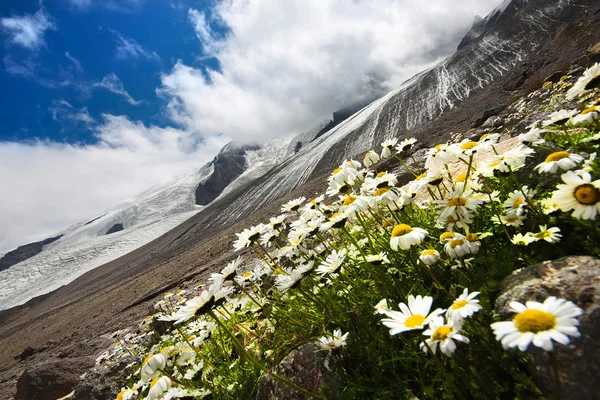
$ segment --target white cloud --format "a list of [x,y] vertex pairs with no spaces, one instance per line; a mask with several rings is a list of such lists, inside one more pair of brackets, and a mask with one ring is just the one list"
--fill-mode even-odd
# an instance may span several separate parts
[[110,31],[115,35],[117,40],[116,57],[120,59],[126,60],[133,59],[140,59],[144,58],[149,60],[160,61],[160,58],[156,52],[151,52],[146,49],[136,41],[131,38],[127,38],[115,30]]
[[[11,201],[3,201],[0,216],[0,251],[7,250],[22,244],[46,238],[70,225],[93,217],[122,200],[154,186],[167,183],[178,177],[188,174],[210,160],[225,143],[225,139],[217,137],[199,143],[197,134],[170,128],[146,126],[139,122],[133,122],[122,116],[104,115],[104,121],[94,130],[99,140],[96,145],[84,146],[44,141],[29,143],[0,142],[0,174],[3,178],[0,187],[0,198]],[[63,104],[68,110],[70,105]]]
[[87,129],[92,129],[96,122],[93,117],[89,114],[87,107],[84,107],[77,109],[64,99],[54,100],[48,110],[53,120],[61,124],[62,128],[76,129],[81,127]]
[[79,60],[73,56],[68,52],[67,53],[66,51],[65,56],[73,65],[73,66],[77,72],[83,72],[83,68]]
[[372,97],[394,88],[411,76],[454,52],[462,37],[470,27],[476,14],[485,15],[497,4],[499,0],[431,0],[425,3],[408,0],[307,0],[300,2],[273,0],[228,0],[217,3],[209,13],[190,9],[188,15],[193,28],[201,43],[203,54],[219,59],[220,71],[203,71],[178,62],[170,73],[163,75],[161,92],[169,101],[169,110],[174,120],[199,130],[208,135],[221,133],[240,140],[263,140],[270,136],[305,130],[343,106]]
[[37,50],[45,45],[44,35],[47,30],[55,30],[56,28],[53,18],[42,9],[34,14],[27,14],[22,16],[6,17],[0,19],[0,28],[3,33],[8,36],[9,43],[24,47],[30,50]]
[[134,99],[131,96],[125,89],[123,84],[118,77],[114,73],[110,73],[103,78],[102,81],[93,84],[93,86],[98,88],[102,88],[125,97],[128,102],[133,105],[137,105],[141,103],[141,102]]

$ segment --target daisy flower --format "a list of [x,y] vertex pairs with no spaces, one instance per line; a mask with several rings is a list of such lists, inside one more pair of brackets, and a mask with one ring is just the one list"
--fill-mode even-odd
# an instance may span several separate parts
[[332,351],[342,347],[346,345],[346,341],[350,332],[342,333],[341,329],[337,329],[332,332],[332,335],[320,337],[316,343],[316,344],[324,350],[328,351]]
[[380,158],[378,154],[372,151],[368,151],[365,155],[364,158],[363,163],[365,167],[369,167],[379,162]]
[[452,258],[462,258],[463,256],[471,253],[471,248],[470,244],[463,235],[457,234],[457,238],[447,241],[444,247],[445,252]]
[[378,253],[380,254],[372,255],[367,255],[366,257],[366,261],[372,264],[377,265],[386,264],[390,264],[390,262],[387,256],[387,253],[383,252]]
[[161,370],[165,368],[166,364],[166,358],[161,354],[157,354],[153,355],[148,355],[142,364],[141,371],[141,378],[144,383],[147,383],[151,379],[155,378],[160,374]]
[[329,255],[327,257],[325,261],[321,263],[317,269],[316,268],[316,273],[322,276],[332,273],[336,272],[340,268],[343,263],[346,256],[347,250],[343,249],[338,252],[335,250]]
[[600,63],[595,63],[593,66],[585,70],[583,74],[577,81],[569,90],[566,95],[567,99],[571,100],[575,98],[589,90],[600,87]]
[[475,299],[479,294],[479,292],[475,292],[469,293],[468,288],[465,288],[463,292],[453,303],[447,310],[446,315],[449,321],[459,322],[468,317],[472,316],[474,313],[479,311],[482,307],[479,303],[479,299]]
[[511,239],[511,241],[513,244],[526,246],[530,244],[539,240],[539,238],[535,236],[530,233],[527,233],[524,235],[520,233],[516,233]]
[[392,154],[392,148],[396,145],[397,141],[397,138],[391,138],[381,143],[382,150],[381,154],[381,158],[384,159],[390,157]]
[[557,243],[561,240],[562,236],[559,232],[560,232],[560,228],[556,227],[546,228],[546,225],[540,225],[539,228],[540,228],[540,232],[534,235],[538,238],[542,239],[550,243]]
[[394,227],[391,234],[390,245],[393,250],[398,252],[398,249],[406,250],[410,248],[412,245],[416,245],[420,244],[428,233],[427,231],[421,228],[414,228],[406,224],[401,224]]
[[158,400],[163,398],[164,393],[170,389],[172,384],[170,379],[164,376],[162,377],[153,379],[150,384],[150,388],[148,394],[146,398],[148,400]]
[[591,123],[598,119],[600,110],[600,106],[594,106],[585,109],[579,114],[571,118],[570,122],[574,125],[585,123]]
[[557,185],[557,189],[553,194],[552,199],[558,206],[560,210],[565,211],[574,210],[573,217],[584,219],[594,219],[600,210],[600,179],[592,182],[590,173],[585,173],[580,176],[572,171],[568,171],[560,176],[565,184],[561,184]]
[[186,321],[194,317],[194,316],[201,315],[212,308],[215,302],[214,292],[210,290],[205,290],[200,295],[188,300],[183,307],[178,310],[172,317],[178,318],[175,323],[178,324]]
[[438,262],[440,258],[440,255],[438,251],[434,249],[429,249],[422,251],[419,257],[419,259],[423,264],[428,265],[432,265]]
[[259,240],[261,235],[265,230],[263,225],[253,226],[249,228],[245,229],[240,233],[235,233],[238,238],[234,243],[233,247],[237,251],[250,246],[255,243]]
[[445,311],[439,308],[430,313],[431,306],[433,301],[433,297],[427,296],[423,297],[419,295],[415,297],[409,294],[408,299],[408,306],[404,303],[399,303],[400,311],[389,310],[386,314],[389,318],[382,319],[382,324],[391,329],[388,334],[393,335],[411,330],[422,329],[429,323],[431,319],[443,313]]
[[538,128],[532,127],[527,133],[521,134],[518,137],[519,142],[523,144],[532,145],[530,144],[537,145],[542,145],[545,141],[541,136],[542,130]]
[[387,301],[387,299],[382,299],[381,301],[374,306],[375,310],[374,314],[386,314],[389,309]]
[[574,318],[583,314],[583,310],[578,307],[572,302],[554,297],[549,297],[542,303],[529,301],[524,305],[515,301],[509,303],[512,310],[518,313],[511,321],[496,322],[491,325],[497,340],[500,340],[504,348],[517,347],[522,351],[526,350],[531,343],[547,351],[553,351],[553,340],[567,346],[570,342],[569,336],[580,337],[577,327],[580,323]]
[[286,212],[290,212],[290,211],[294,212],[298,210],[302,204],[306,201],[306,197],[302,197],[295,199],[291,200],[282,206],[281,211],[285,213]]
[[546,120],[542,122],[542,126],[557,125],[563,125],[568,122],[570,118],[577,114],[579,112],[576,110],[567,110],[563,109],[558,111],[551,113]]
[[411,138],[401,141],[396,147],[396,152],[399,153],[410,150],[415,143],[417,142],[417,138]]
[[430,337],[420,344],[420,348],[426,353],[431,350],[435,354],[438,347],[443,354],[448,357],[451,357],[456,349],[455,340],[460,341],[465,343],[469,343],[469,339],[458,332],[462,329],[460,323],[455,322],[445,323],[443,317],[439,316],[432,319],[429,324],[429,329],[423,332],[423,335]]
[[544,162],[537,165],[534,169],[541,173],[552,173],[556,172],[559,168],[563,170],[569,170],[575,167],[585,159],[577,154],[573,154],[566,151],[558,151],[560,152],[555,152],[548,155]]
[[506,214],[510,216],[520,216],[524,214],[526,209],[525,208],[531,200],[536,193],[534,190],[530,190],[527,186],[523,186],[522,190],[516,190],[509,195],[503,206],[504,206]]

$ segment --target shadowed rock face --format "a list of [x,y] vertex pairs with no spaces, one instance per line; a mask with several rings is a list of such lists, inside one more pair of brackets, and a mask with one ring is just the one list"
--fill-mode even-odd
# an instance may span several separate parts
[[529,0],[506,0],[485,18],[477,16],[472,27],[458,45],[457,50],[459,50],[466,46],[507,18],[514,15],[518,10],[529,2]]
[[114,225],[106,232],[106,236],[107,235],[118,232],[123,230],[124,228],[122,223],[118,223]]
[[245,155],[247,151],[256,150],[260,147],[256,145],[235,146],[234,143],[228,143],[219,153],[212,162],[214,169],[212,175],[205,181],[200,183],[196,190],[195,196],[197,205],[206,205],[216,199],[227,186],[244,172],[246,168],[246,160]]
[[63,236],[61,235],[55,237],[49,238],[42,241],[32,243],[20,246],[16,249],[5,254],[0,260],[0,271],[7,269],[13,265],[23,261],[36,255],[41,252],[44,246],[53,242],[61,238]]

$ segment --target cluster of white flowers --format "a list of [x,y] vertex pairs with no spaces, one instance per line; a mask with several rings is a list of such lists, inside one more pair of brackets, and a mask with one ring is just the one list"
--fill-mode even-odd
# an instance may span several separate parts
[[[559,86],[544,85],[544,90],[550,90],[560,107],[513,140],[504,138],[499,132],[490,132],[476,140],[464,139],[437,145],[427,151],[421,164],[413,160],[416,138],[391,138],[381,143],[381,151],[369,150],[361,161],[346,160],[330,174],[326,192],[311,199],[300,197],[283,204],[280,215],[238,233],[233,247],[237,251],[251,248],[259,257],[250,264],[239,257],[208,278],[208,285],[167,294],[155,305],[156,313],[142,321],[143,334],[124,336],[111,354],[100,356],[99,363],[126,353],[144,352],[148,355],[131,378],[137,382],[122,390],[118,398],[166,399],[207,395],[216,389],[232,393],[240,385],[223,381],[202,351],[216,334],[220,336],[216,349],[226,354],[225,346],[262,372],[273,357],[273,349],[262,348],[261,336],[274,334],[280,322],[274,314],[286,309],[286,301],[298,298],[321,311],[327,309],[320,297],[326,290],[349,302],[360,302],[361,293],[355,293],[352,279],[370,280],[373,284],[390,285],[391,277],[421,270],[420,282],[428,281],[439,291],[435,301],[448,307],[431,310],[435,297],[409,295],[398,311],[390,308],[385,298],[374,307],[392,336],[409,331],[422,330],[421,350],[452,357],[458,342],[469,343],[463,327],[467,320],[482,309],[478,297],[480,293],[466,288],[455,298],[436,275],[436,271],[466,272],[477,267],[479,254],[491,251],[491,237],[521,252],[520,245],[553,246],[563,238],[556,215],[573,220],[595,220],[600,210],[600,179],[593,179],[596,153],[580,153],[572,148],[551,152],[545,148],[547,135],[573,128],[590,133],[580,140],[591,148],[598,148],[600,133],[584,127],[599,127],[600,100],[590,101],[590,96],[598,91],[600,66],[596,63],[571,88],[564,78]],[[570,301],[551,297],[542,302],[510,303],[516,314],[513,320],[491,324],[497,338],[505,346],[526,350],[530,343],[547,350],[553,350],[553,341],[566,345],[579,334],[576,317],[584,312]],[[337,354],[359,341],[353,334],[351,343],[346,342],[352,328],[343,321],[324,320],[326,327],[305,337],[330,353]],[[415,178],[401,187],[397,173],[378,170],[379,161],[393,157]],[[515,173],[527,167],[554,185],[549,189],[519,184]],[[517,113],[527,113],[527,98],[512,105]],[[582,107],[570,109],[561,107],[577,98]],[[535,166],[529,161],[540,154],[545,160]],[[511,185],[497,185],[503,175]],[[228,368],[234,370],[239,363],[236,359]],[[415,283],[406,281],[410,289]]]

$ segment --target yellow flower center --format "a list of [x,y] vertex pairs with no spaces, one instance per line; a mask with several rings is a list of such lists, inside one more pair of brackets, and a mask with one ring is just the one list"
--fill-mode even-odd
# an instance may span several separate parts
[[365,154],[365,158],[366,158],[372,155],[372,152],[368,151],[370,152],[368,152]]
[[406,224],[402,224],[395,226],[392,232],[391,236],[394,237],[402,236],[409,233],[413,231],[412,227]]
[[152,354],[147,356],[146,357],[143,361],[142,366],[146,364],[150,359],[151,358],[154,356]]
[[461,239],[455,239],[451,241],[450,240],[449,246],[454,249],[455,248],[459,246],[460,246],[464,245],[464,241]]
[[252,271],[248,271],[243,274],[243,278],[248,278],[252,276],[253,274],[253,272]]
[[489,132],[488,134],[485,134],[480,137],[479,142],[481,142],[485,140],[486,138],[490,136]]
[[465,206],[467,203],[467,199],[466,199],[462,197],[457,197],[449,200],[448,205],[450,207]]
[[440,240],[443,241],[450,239],[454,237],[454,233],[452,232],[444,232],[444,233],[440,235]]
[[125,389],[120,392],[119,393],[117,397],[117,400],[122,400],[124,396],[127,392],[130,389]]
[[161,378],[162,377],[158,377],[156,378],[155,378],[151,381],[150,386],[151,389]]
[[467,235],[466,238],[469,242],[474,242],[478,240],[478,238],[477,234],[473,233],[471,233]]
[[334,175],[342,171],[342,168],[336,168],[333,172]]
[[338,212],[334,214],[330,217],[330,220],[332,220],[336,218],[341,216],[343,214],[339,212]]
[[427,173],[423,173],[416,177],[416,180],[420,180],[426,177],[427,177]]
[[466,180],[467,176],[467,174],[462,173],[464,174],[460,174],[455,178],[455,182],[464,182]]
[[500,161],[495,161],[489,164],[490,169],[491,168],[492,168],[496,167],[500,165]]
[[381,172],[380,172],[375,176],[378,178],[379,178],[385,175],[387,173],[383,171]]
[[422,252],[422,256],[432,256],[436,254],[436,250],[434,249],[428,249]]
[[546,230],[546,231],[541,232],[536,235],[536,237],[542,239],[547,238],[552,236],[552,233],[550,231]]
[[462,308],[468,304],[468,301],[463,299],[464,300],[458,300],[453,303],[451,307],[451,308],[455,310],[458,309]]
[[413,314],[405,320],[405,326],[409,328],[415,328],[417,327],[422,326],[425,321],[425,317],[419,314]]
[[553,85],[554,84],[550,81],[547,81],[543,83],[542,88],[548,90],[552,89]]
[[440,341],[445,340],[452,331],[452,327],[447,325],[445,325],[436,329],[432,335],[431,338],[432,341]]
[[582,204],[589,205],[594,205],[600,201],[600,192],[597,188],[590,184],[584,184],[579,186],[574,190],[574,195],[577,201]]
[[380,196],[388,192],[389,190],[389,188],[385,187],[381,187],[383,188],[379,188],[375,193],[374,196]]
[[357,198],[356,196],[348,195],[346,195],[344,199],[343,204],[345,206],[347,206],[353,203]]
[[536,333],[552,329],[556,326],[556,318],[553,314],[540,310],[528,309],[515,316],[514,320],[516,328],[522,333],[529,332]]
[[471,141],[464,144],[460,147],[463,150],[469,150],[477,146],[478,144],[475,142],[474,142]]
[[555,162],[565,158],[568,158],[570,155],[570,153],[566,151],[558,151],[560,152],[555,152],[548,155],[545,161],[546,163]]
[[445,145],[443,144],[439,144],[435,146],[435,149],[439,151],[443,148],[441,147]]
[[513,209],[517,209],[521,207],[525,201],[526,200],[522,197],[519,197],[513,202],[512,207]]
[[597,112],[596,107],[589,107],[591,108],[587,108],[582,111],[581,112],[582,116],[583,115],[593,112]]

